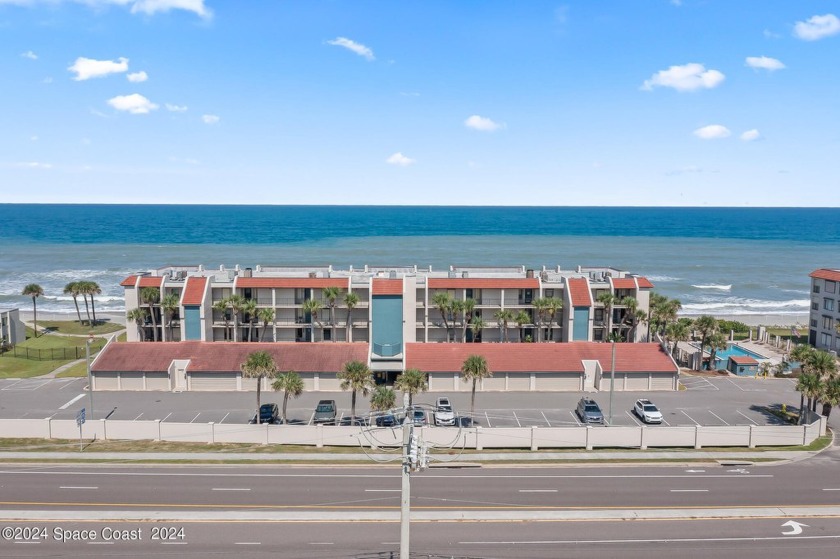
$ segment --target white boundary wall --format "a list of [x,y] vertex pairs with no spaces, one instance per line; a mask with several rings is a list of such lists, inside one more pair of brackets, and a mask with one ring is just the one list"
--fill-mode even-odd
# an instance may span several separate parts
[[[527,427],[521,428],[454,428],[422,427],[424,441],[440,447],[467,448],[471,449],[522,448],[535,450],[550,448],[645,448],[657,447],[678,448],[784,446],[807,445],[826,432],[826,419],[819,415],[813,423],[800,426],[683,426],[595,427],[589,426],[550,428]],[[159,440],[179,442],[275,444],[288,444],[322,446],[401,446],[401,428],[372,428],[364,430],[349,426],[293,426],[199,423],[177,423],[154,421],[102,420],[87,421],[83,426],[82,437],[87,439],[122,440]],[[0,419],[0,438],[79,439],[79,429],[74,420],[28,419]]]

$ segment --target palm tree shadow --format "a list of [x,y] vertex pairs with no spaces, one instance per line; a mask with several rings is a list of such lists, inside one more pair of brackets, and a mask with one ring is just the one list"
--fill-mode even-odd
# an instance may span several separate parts
[[783,412],[783,404],[775,403],[764,406],[758,405],[751,405],[750,409],[761,414],[765,419],[767,425],[786,425],[795,424],[796,421],[794,417],[785,418],[785,413],[798,416],[799,412],[798,408],[793,406],[787,406]]

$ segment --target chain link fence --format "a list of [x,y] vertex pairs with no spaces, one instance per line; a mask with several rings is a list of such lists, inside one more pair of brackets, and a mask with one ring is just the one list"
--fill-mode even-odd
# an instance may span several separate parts
[[[34,348],[14,346],[12,347],[7,347],[4,351],[0,351],[0,355],[9,357],[13,357],[41,361],[50,361],[73,360],[84,358],[86,354],[85,346],[77,347],[53,348]],[[92,356],[104,347],[104,342],[100,342],[91,344],[90,350]]]

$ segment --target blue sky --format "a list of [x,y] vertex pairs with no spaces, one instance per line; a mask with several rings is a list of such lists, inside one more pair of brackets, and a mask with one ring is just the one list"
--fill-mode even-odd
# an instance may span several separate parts
[[840,206],[840,1],[772,0],[431,1],[129,0],[0,0],[0,71],[4,72],[0,113],[0,182],[4,202],[299,204],[342,204]]

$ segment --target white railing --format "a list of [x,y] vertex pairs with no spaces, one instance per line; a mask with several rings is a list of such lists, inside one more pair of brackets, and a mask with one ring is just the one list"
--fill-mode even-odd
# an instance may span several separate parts
[[[826,419],[820,416],[813,423],[804,425],[687,426],[591,427],[462,428],[459,432],[456,428],[423,427],[426,442],[452,446],[453,435],[459,438],[455,446],[479,450],[495,448],[528,448],[534,450],[550,448],[675,448],[793,446],[809,444],[826,432]],[[389,428],[372,428],[370,436],[362,436],[359,427],[341,426],[294,426],[200,423],[178,423],[159,421],[103,420],[91,420],[83,424],[82,435],[84,439],[116,440],[144,440],[209,443],[293,444],[316,446],[358,446],[360,442],[367,447],[371,441],[399,446],[401,434]],[[0,438],[79,439],[79,430],[75,420],[32,419],[0,419]]]

